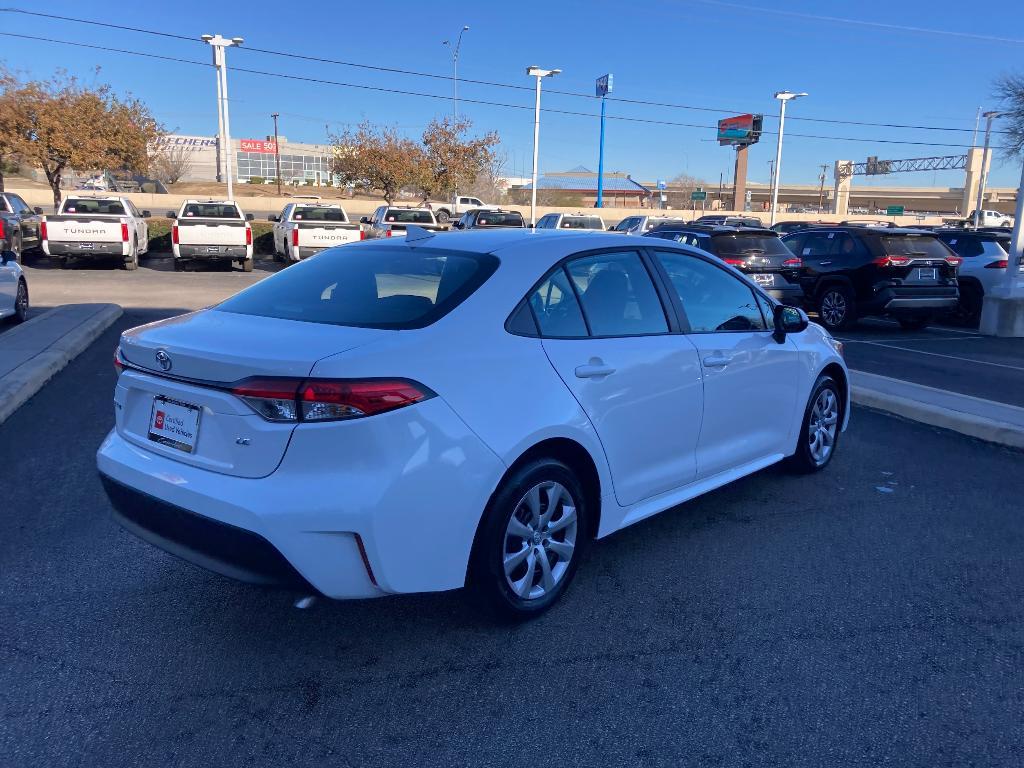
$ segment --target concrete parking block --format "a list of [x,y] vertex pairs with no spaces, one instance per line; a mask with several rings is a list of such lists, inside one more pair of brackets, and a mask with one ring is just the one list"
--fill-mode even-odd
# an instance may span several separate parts
[[115,304],[71,304],[56,308],[34,318],[0,336],[0,423],[4,422],[11,414],[44,386],[49,380],[87,347],[123,313],[121,307]]
[[854,403],[895,414],[915,421],[951,430],[990,442],[1017,448],[1024,448],[1024,408],[860,371],[851,371],[851,395]]

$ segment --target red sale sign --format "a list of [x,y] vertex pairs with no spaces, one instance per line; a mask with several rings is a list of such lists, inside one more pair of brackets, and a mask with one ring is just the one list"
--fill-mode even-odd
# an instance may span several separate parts
[[240,150],[244,152],[269,153],[272,154],[277,151],[276,141],[268,140],[240,139]]

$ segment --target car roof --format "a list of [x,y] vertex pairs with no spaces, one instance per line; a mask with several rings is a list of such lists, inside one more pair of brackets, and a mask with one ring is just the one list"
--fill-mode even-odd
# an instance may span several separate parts
[[933,231],[921,228],[905,227],[891,227],[875,226],[867,224],[841,224],[837,226],[812,227],[788,234],[793,235],[801,235],[818,230],[832,233],[845,230],[853,231],[861,235],[870,234],[881,236],[904,235],[910,234],[917,235],[936,235]]
[[712,235],[735,234],[739,233],[746,234],[758,234],[778,237],[779,233],[768,228],[762,227],[750,227],[735,225],[704,223],[693,223],[689,224],[666,224],[653,228],[648,234],[659,232],[698,232]]
[[994,229],[980,229],[946,228],[940,229],[932,230],[932,234],[941,237],[956,237],[958,238],[968,236],[976,237],[983,240],[998,240],[1005,239],[1011,236],[1010,230]]

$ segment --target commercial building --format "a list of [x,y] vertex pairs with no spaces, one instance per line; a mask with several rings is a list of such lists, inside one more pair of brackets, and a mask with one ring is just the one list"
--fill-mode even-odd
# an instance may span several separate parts
[[[276,147],[273,139],[232,139],[233,167],[236,182],[247,183],[254,178],[267,181],[277,179],[275,149],[279,150],[282,182],[299,186],[306,183],[322,185],[333,181],[330,169],[332,151],[330,146],[325,145],[290,142],[284,137],[279,137],[279,143]],[[161,143],[159,151],[173,152],[178,157],[187,158],[187,169],[180,181],[202,182],[223,180],[223,164],[216,137],[177,135],[167,135]]]

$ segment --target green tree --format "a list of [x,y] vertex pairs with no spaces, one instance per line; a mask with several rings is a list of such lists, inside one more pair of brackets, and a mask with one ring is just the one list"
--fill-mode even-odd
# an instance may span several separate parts
[[330,136],[334,156],[332,160],[332,172],[340,176],[343,184],[363,184],[382,193],[389,205],[404,187],[419,186],[423,175],[424,154],[422,148],[415,142],[400,135],[395,127],[378,126],[366,121],[353,130],[349,129],[340,134]]
[[426,163],[421,170],[420,186],[425,196],[438,195],[448,200],[458,189],[470,187],[481,177],[493,172],[498,163],[496,148],[500,141],[498,134],[492,131],[482,136],[472,137],[468,136],[473,124],[468,118],[453,119],[446,117],[441,120],[433,119],[424,132],[422,137]]

